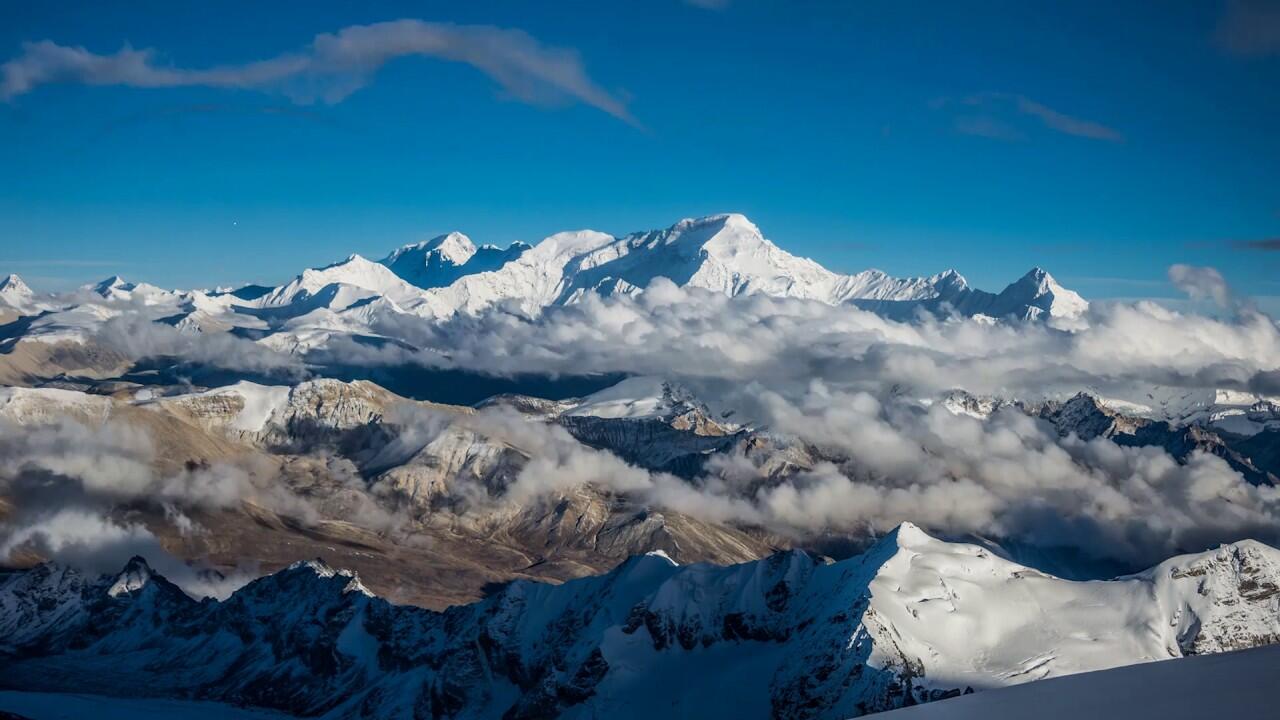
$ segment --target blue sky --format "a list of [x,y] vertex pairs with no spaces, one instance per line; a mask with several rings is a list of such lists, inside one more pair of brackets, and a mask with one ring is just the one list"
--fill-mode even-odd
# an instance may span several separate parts
[[[1164,269],[1174,262],[1215,265],[1244,294],[1280,296],[1280,251],[1264,249],[1280,237],[1280,11],[1275,2],[920,3],[643,0],[639,2],[188,3],[82,4],[0,2],[0,64],[0,194],[0,272],[15,272],[50,290],[117,273],[171,287],[277,281],[355,252],[378,258],[396,246],[457,228],[480,242],[534,241],[554,231],[588,227],[620,234],[715,212],[743,211],[782,247],[844,272],[876,267],[898,275],[930,274],[954,266],[978,286],[997,289],[1037,264],[1089,297],[1171,296]],[[395,27],[438,49],[402,56],[388,50],[404,35],[364,34],[364,51],[336,57],[313,42],[318,34],[401,19],[424,21]],[[367,49],[390,54],[369,65]],[[126,46],[149,56],[117,55]]]

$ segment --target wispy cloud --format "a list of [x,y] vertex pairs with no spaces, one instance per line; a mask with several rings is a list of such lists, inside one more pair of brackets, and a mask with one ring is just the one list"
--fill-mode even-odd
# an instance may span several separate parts
[[1255,57],[1280,54],[1280,3],[1273,0],[1229,0],[1226,11],[1217,27],[1214,39],[1219,46],[1230,53],[1242,56]]
[[989,138],[1013,141],[1025,139],[1026,135],[1019,127],[1026,119],[1035,120],[1040,126],[1058,133],[1099,141],[1120,142],[1124,140],[1123,133],[1101,123],[1071,115],[1020,94],[997,92],[985,92],[958,99],[942,98],[930,104],[936,110],[950,110],[955,113],[954,126],[959,133]]
[[1037,118],[1048,128],[1070,135],[1092,139],[1116,142],[1123,140],[1123,136],[1118,131],[1099,123],[1068,115],[1023,96],[1015,96],[1018,112]]
[[23,54],[0,66],[0,100],[8,101],[49,83],[78,83],[87,85],[162,88],[197,86],[279,92],[299,103],[338,103],[370,82],[381,66],[399,57],[421,56],[468,64],[492,78],[511,96],[527,103],[543,105],[574,101],[591,106],[634,125],[639,125],[622,100],[602,89],[588,76],[575,50],[546,46],[522,30],[403,19],[367,25],[349,26],[331,34],[319,34],[302,50],[248,63],[201,69],[175,67],[159,63],[155,49],[135,49],[127,45],[114,54],[100,55],[81,47],[64,46],[48,40],[23,44]]
[[1262,251],[1269,251],[1271,252],[1280,251],[1280,237],[1271,238],[1252,240],[1245,240],[1231,241],[1230,244],[1233,248],[1241,250]]
[[1025,140],[1025,135],[1009,125],[996,118],[986,115],[962,115],[955,118],[954,125],[955,129],[962,134],[1008,141],[1018,141]]

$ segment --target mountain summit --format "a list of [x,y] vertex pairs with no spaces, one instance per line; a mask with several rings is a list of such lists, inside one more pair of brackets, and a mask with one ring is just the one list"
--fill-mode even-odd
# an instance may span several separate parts
[[1026,305],[1029,320],[1044,314],[1061,317],[1073,317],[1081,315],[1087,310],[1088,302],[1078,294],[1061,286],[1048,272],[1036,266],[1020,279],[1009,286],[999,296],[1005,306],[1011,309]]
[[[415,346],[414,329],[462,315],[475,315],[499,306],[531,317],[550,307],[576,304],[591,296],[639,295],[661,278],[683,288],[734,297],[759,296],[855,307],[908,323],[926,316],[984,316],[1001,321],[1072,322],[1086,312],[1089,304],[1038,267],[997,294],[972,288],[961,274],[951,269],[926,277],[896,278],[873,268],[849,275],[832,271],[811,259],[791,254],[770,240],[745,215],[730,213],[684,219],[666,228],[616,236],[588,229],[554,234],[533,245],[516,242],[505,248],[476,244],[463,233],[453,232],[401,247],[377,261],[354,254],[335,264],[306,270],[279,287],[252,287],[233,292],[171,291],[114,276],[82,290],[110,302],[127,302],[150,308],[147,313],[183,332],[229,332],[258,340],[276,350],[302,354],[326,346],[335,338],[360,338],[373,342]],[[43,338],[85,338],[111,311],[95,299],[86,304],[40,305],[23,299],[30,290],[13,276],[0,287],[0,301],[21,315],[52,311],[36,328]]]
[[11,274],[0,281],[0,301],[16,308],[20,308],[31,302],[34,297],[34,293],[28,285],[16,274]]
[[[587,293],[606,295],[639,293],[657,278],[667,278],[679,286],[708,290],[732,296],[759,294],[775,297],[814,300],[833,305],[851,303],[910,315],[921,304],[940,311],[944,306],[969,315],[995,308],[997,316],[1038,317],[1040,313],[1018,306],[1011,297],[996,304],[995,295],[972,290],[960,274],[951,269],[934,276],[899,279],[873,269],[850,275],[833,272],[810,259],[790,254],[766,238],[755,224],[741,214],[723,214],[681,221],[665,229],[633,233],[620,237],[588,230],[555,234],[520,252],[496,267],[472,268],[476,259],[448,267],[437,253],[444,240],[401,249],[382,261],[409,282],[432,289],[432,306],[447,314],[479,312],[500,302],[515,301],[528,313],[553,305],[575,303]],[[1043,310],[1077,312],[1077,303],[1064,303]],[[460,276],[446,287],[442,281],[450,275],[446,268],[453,267]]]
[[529,246],[522,243],[515,243],[505,249],[490,245],[477,247],[467,236],[459,232],[451,232],[426,241],[404,246],[394,251],[379,262],[407,282],[423,289],[429,289],[447,286],[464,275],[494,270],[523,253]]

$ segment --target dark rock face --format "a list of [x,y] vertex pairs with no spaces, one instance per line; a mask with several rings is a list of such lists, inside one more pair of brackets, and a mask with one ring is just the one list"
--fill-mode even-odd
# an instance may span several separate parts
[[[1196,425],[1174,426],[1167,422],[1127,416],[1102,406],[1092,395],[1081,393],[1064,402],[1049,402],[1022,407],[1028,413],[1049,421],[1063,437],[1073,433],[1085,441],[1099,437],[1106,438],[1120,445],[1137,447],[1150,446],[1162,448],[1180,462],[1185,462],[1194,451],[1204,452],[1220,457],[1252,484],[1276,484],[1279,480],[1269,454],[1279,453],[1273,439],[1264,437],[1254,442],[1230,442],[1216,431]],[[1253,458],[1256,454],[1268,459],[1261,467]]]
[[1274,478],[1280,476],[1280,429],[1268,429],[1246,438],[1228,438],[1227,442],[1233,450],[1248,458],[1263,472]]
[[[938,542],[916,529],[898,529],[858,557],[826,565],[797,550],[734,566],[678,566],[659,554],[633,557],[609,573],[554,586],[518,580],[481,602],[437,612],[389,603],[368,593],[355,575],[312,560],[249,583],[223,602],[192,600],[136,557],[116,576],[91,577],[52,564],[0,576],[0,686],[36,690],[199,698],[270,708],[297,715],[343,718],[534,718],[615,713],[618,707],[676,707],[690,686],[741,677],[760,716],[823,720],[859,715],[969,692],[967,684],[930,677],[939,663],[966,660],[936,656],[932,633],[945,614],[917,625],[918,612],[957,612],[950,583],[960,581],[976,607],[1004,601],[1009,583],[1060,583],[1063,593],[1080,586],[1033,573],[974,547]],[[1150,603],[1142,631],[1167,627],[1169,653],[1195,654],[1244,648],[1280,640],[1280,553],[1255,543],[1242,543],[1164,563],[1146,574],[1104,583],[1130,602]],[[1133,631],[1132,627],[1104,625],[1087,630],[1104,638]],[[669,678],[644,690],[646,678]],[[981,577],[994,578],[987,587],[972,584]]]
[[689,428],[681,428],[658,419],[608,419],[585,416],[563,416],[558,420],[577,440],[591,447],[608,450],[628,462],[652,470],[666,472],[685,478],[694,478],[704,471],[704,463],[711,454],[729,450],[739,441],[741,433],[702,435]]

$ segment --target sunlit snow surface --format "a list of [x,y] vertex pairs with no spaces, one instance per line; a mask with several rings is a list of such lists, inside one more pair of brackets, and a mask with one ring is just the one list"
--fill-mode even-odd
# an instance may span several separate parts
[[1275,645],[1238,652],[1162,661],[1076,675],[960,697],[882,714],[884,720],[998,720],[1033,717],[1039,720],[1136,720],[1143,717],[1170,720],[1213,718],[1266,718],[1280,715],[1273,682],[1280,676],[1280,646]]

